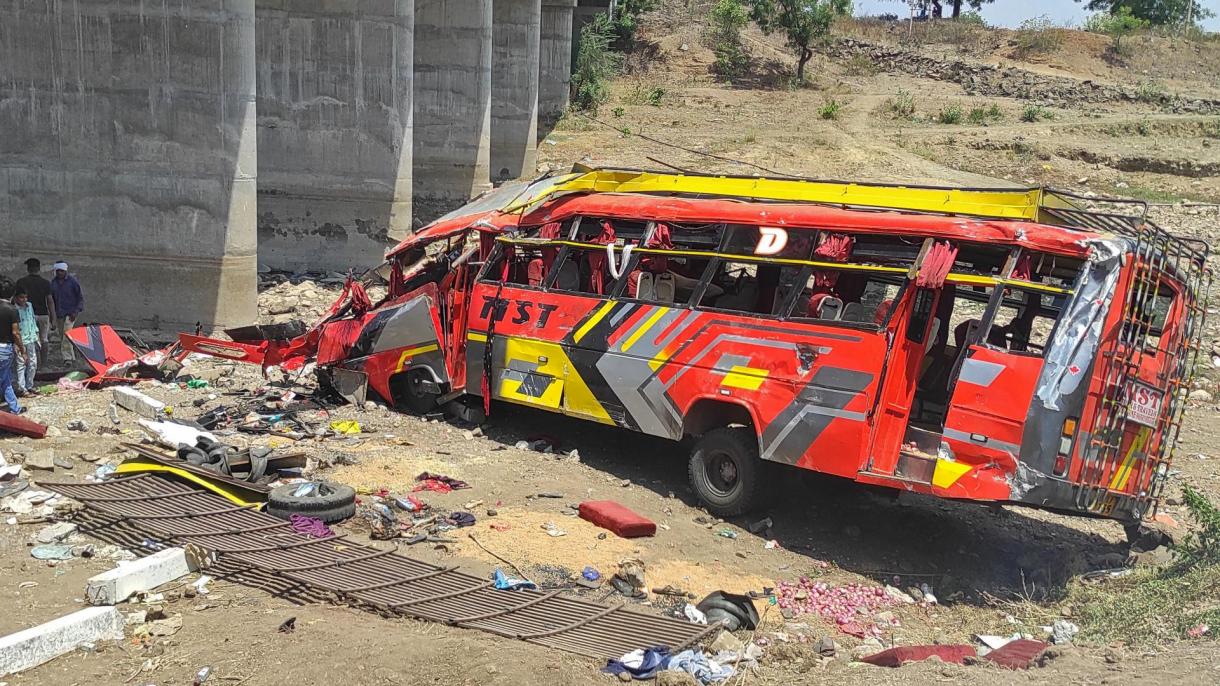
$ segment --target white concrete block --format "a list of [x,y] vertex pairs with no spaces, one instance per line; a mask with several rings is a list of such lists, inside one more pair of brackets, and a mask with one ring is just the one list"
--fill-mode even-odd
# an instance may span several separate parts
[[112,388],[112,399],[116,405],[146,418],[155,420],[160,418],[164,413],[166,406],[163,402],[150,397],[139,391],[127,386],[117,386]]
[[73,650],[82,644],[105,639],[123,639],[124,619],[117,609],[112,607],[91,607],[56,619],[41,625],[11,634],[0,639],[0,677],[34,667]]
[[197,569],[188,559],[184,549],[175,547],[166,549],[144,558],[122,563],[118,567],[93,577],[86,582],[86,596],[92,605],[113,605],[121,602],[137,592],[146,591],[179,578]]

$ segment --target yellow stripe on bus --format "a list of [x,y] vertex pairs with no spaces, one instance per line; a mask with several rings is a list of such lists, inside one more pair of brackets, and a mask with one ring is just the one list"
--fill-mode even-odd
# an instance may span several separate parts
[[1144,451],[1152,431],[1150,427],[1141,427],[1132,441],[1125,456],[1121,466],[1114,475],[1109,485],[1110,490],[1121,491],[1125,489],[1134,465],[1136,455]]
[[629,351],[632,346],[652,328],[661,317],[667,312],[667,308],[659,307],[623,342],[620,351],[625,352]]
[[767,378],[769,374],[768,370],[740,365],[734,365],[726,374],[721,383],[722,386],[747,390],[756,391]]
[[435,343],[430,344],[426,344],[403,350],[397,363],[396,372],[401,371],[404,367],[407,360],[417,355],[438,350],[439,350],[439,345]]
[[583,337],[603,319],[614,305],[614,301],[608,301],[601,306],[590,318],[585,324],[578,328],[573,337],[574,342],[579,343]]

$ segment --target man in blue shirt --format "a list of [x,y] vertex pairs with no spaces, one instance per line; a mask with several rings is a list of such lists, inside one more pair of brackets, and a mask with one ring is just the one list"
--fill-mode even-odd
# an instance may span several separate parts
[[82,289],[76,277],[68,273],[68,264],[62,261],[54,264],[55,277],[51,282],[51,289],[57,319],[55,323],[62,362],[75,361],[75,353],[67,332],[73,328],[84,307],[84,299]]

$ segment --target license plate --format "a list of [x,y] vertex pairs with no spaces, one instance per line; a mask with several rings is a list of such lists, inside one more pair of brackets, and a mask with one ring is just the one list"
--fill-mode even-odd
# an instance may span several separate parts
[[1160,418],[1164,396],[1164,392],[1141,383],[1132,383],[1129,395],[1127,419],[1142,425],[1155,428]]

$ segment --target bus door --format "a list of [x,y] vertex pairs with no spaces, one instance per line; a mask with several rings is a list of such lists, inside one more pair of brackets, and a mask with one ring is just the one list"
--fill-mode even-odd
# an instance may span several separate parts
[[[918,383],[939,341],[944,340],[949,323],[942,301],[945,295],[945,278],[952,266],[957,251],[951,244],[927,239],[909,274],[903,296],[888,326],[891,345],[884,364],[884,377],[875,408],[872,440],[865,472],[930,483],[938,446],[918,439],[919,431],[908,431]],[[902,459],[904,455],[916,460]]]
[[[926,358],[938,334],[937,327],[941,325],[935,314],[942,294],[941,288],[915,287],[912,281],[891,322],[890,331],[892,343],[884,365],[884,381],[877,400],[871,449],[866,471],[881,475],[894,475],[898,466],[899,454],[906,436],[917,384]],[[935,458],[935,447],[927,458]]]

